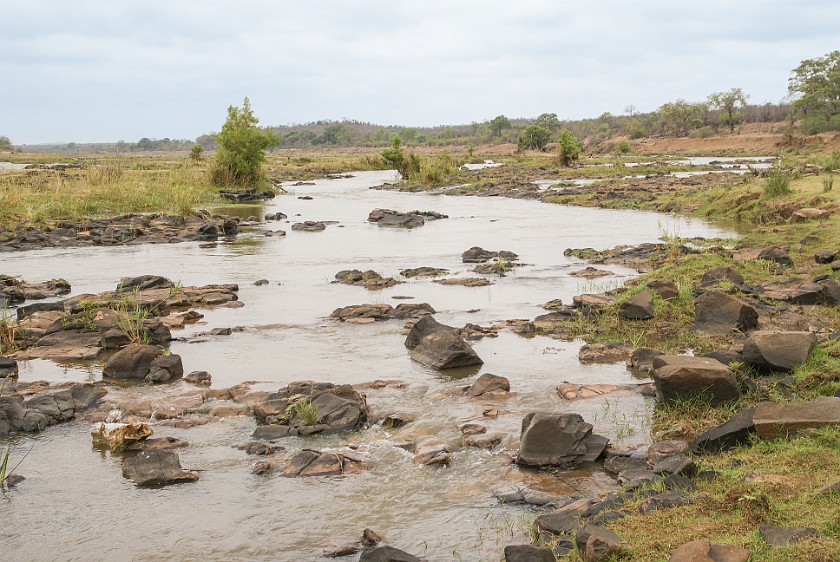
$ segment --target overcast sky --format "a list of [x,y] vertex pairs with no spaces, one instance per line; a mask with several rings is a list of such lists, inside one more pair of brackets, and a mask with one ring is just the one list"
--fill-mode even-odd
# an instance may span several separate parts
[[489,0],[240,0],[236,2],[209,0],[0,0],[0,132],[15,143],[136,141],[140,138],[191,138],[221,128],[228,107],[248,97],[263,126],[347,118],[383,124],[419,125],[456,124],[492,119],[496,114],[529,118],[550,111],[565,119],[596,116],[606,111],[620,115],[629,104],[647,112],[679,97],[695,102],[716,91],[740,86],[753,103],[778,102],[786,96],[789,74],[803,59],[818,57],[840,47],[840,1],[776,0],[633,1]]

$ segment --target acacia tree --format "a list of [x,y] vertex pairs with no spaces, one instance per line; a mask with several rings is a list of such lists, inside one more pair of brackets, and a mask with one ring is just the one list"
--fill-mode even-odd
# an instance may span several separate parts
[[794,99],[793,104],[794,110],[804,116],[820,121],[823,128],[830,125],[834,128],[840,127],[840,121],[837,117],[840,112],[840,51],[835,50],[822,57],[804,60],[792,73],[788,87],[789,93]]
[[722,111],[721,120],[724,125],[728,126],[730,133],[733,133],[736,125],[741,122],[741,111],[746,105],[746,98],[750,96],[744,94],[740,88],[733,88],[728,91],[709,94],[708,100],[711,107]]
[[254,186],[265,180],[262,164],[265,160],[265,150],[280,140],[272,133],[256,127],[259,121],[252,112],[249,100],[246,96],[241,108],[229,106],[227,119],[219,133],[214,136],[218,146],[211,178],[215,185],[233,185],[245,187]]
[[552,133],[559,129],[561,125],[556,113],[542,113],[536,120],[536,124],[550,130]]

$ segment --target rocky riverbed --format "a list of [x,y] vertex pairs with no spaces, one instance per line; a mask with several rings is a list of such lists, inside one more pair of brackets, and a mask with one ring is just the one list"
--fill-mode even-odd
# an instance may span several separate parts
[[[294,188],[265,207],[272,223],[253,222],[235,238],[176,245],[134,245],[66,251],[49,247],[4,255],[6,301],[16,308],[0,371],[7,381],[0,411],[13,457],[27,456],[16,472],[26,477],[9,492],[9,545],[26,558],[44,558],[59,548],[70,558],[94,550],[103,557],[117,556],[281,559],[289,553],[308,560],[341,553],[363,560],[418,559],[539,560],[549,549],[612,552],[622,542],[596,525],[626,515],[628,501],[648,511],[691,502],[693,479],[700,478],[685,442],[651,444],[647,425],[655,394],[665,401],[696,388],[681,381],[701,373],[723,400],[743,390],[728,364],[712,357],[690,365],[683,358],[624,347],[582,348],[582,341],[550,337],[577,315],[613,313],[611,291],[637,275],[626,263],[598,260],[607,275],[593,279],[575,277],[591,260],[565,248],[591,248],[600,253],[625,243],[657,245],[662,221],[677,220],[663,215],[567,208],[526,201],[411,195],[368,190],[388,179],[386,172],[361,174]],[[750,329],[774,317],[763,304],[768,297],[784,306],[808,306],[801,299],[832,299],[835,289],[830,280],[804,279],[799,283],[753,287],[756,301],[710,305],[715,312],[703,326]],[[797,414],[765,406],[693,444],[696,450],[735,443],[754,432],[768,436]],[[730,359],[758,365],[801,360],[793,351],[782,359],[770,351],[792,346],[773,338],[794,338],[801,353],[829,331],[802,336],[757,330]],[[652,296],[620,309],[630,322],[665,297],[667,287],[649,285]],[[368,218],[373,209],[436,209],[391,217],[404,228],[381,228]],[[325,224],[325,228],[266,237],[277,221]],[[679,221],[683,236],[725,237],[728,233],[691,221]],[[160,513],[171,512],[175,503],[189,525],[173,527]],[[721,271],[705,295],[734,282]],[[821,402],[811,409],[831,417],[835,403]],[[473,272],[477,257],[501,271]],[[438,284],[467,276],[491,283]],[[29,540],[35,524],[50,531],[39,541]],[[536,518],[539,537],[530,544],[530,521]],[[650,493],[649,482],[662,483],[664,492]]]

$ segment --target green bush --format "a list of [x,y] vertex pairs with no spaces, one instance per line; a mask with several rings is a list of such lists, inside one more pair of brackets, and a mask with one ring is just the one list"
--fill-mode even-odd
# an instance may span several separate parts
[[764,193],[765,197],[777,197],[789,194],[791,193],[790,185],[791,175],[777,166],[770,171],[765,180]]
[[617,152],[622,154],[626,154],[630,152],[631,151],[631,147],[630,143],[626,140],[622,140],[617,144],[616,149]]
[[220,133],[215,136],[218,147],[216,151],[215,162],[211,174],[213,185],[250,187],[266,182],[262,164],[265,160],[265,150],[277,142],[279,137],[257,127],[258,120],[253,114],[248,97],[246,97],[241,109],[234,106],[229,106],[227,120],[224,124]]
[[[579,159],[580,155],[580,146],[572,134],[568,130],[564,129],[560,134],[559,143],[559,157],[560,161],[563,166],[568,166]],[[628,151],[629,149],[629,142],[628,144]]]
[[527,150],[527,149],[544,150],[551,137],[551,131],[545,128],[535,125],[530,125],[520,135],[518,139],[518,147],[520,151]]
[[401,147],[401,139],[399,135],[394,135],[391,148],[385,149],[380,153],[386,165],[396,169],[404,179],[416,179],[420,173],[421,166],[419,157],[413,153],[405,153]]
[[189,156],[192,161],[199,161],[202,159],[204,150],[202,145],[196,144],[191,147]]

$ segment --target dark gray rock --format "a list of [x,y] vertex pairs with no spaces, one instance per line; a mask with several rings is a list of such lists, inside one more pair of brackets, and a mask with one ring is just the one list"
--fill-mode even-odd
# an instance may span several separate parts
[[564,535],[575,532],[583,526],[581,520],[578,515],[571,513],[549,513],[538,516],[534,522],[539,532],[547,532],[554,535]]
[[619,312],[619,316],[624,319],[635,320],[643,320],[650,319],[654,317],[653,299],[651,293],[647,291],[642,291],[624,301],[620,306]]
[[609,440],[604,437],[592,434],[592,425],[585,422],[579,414],[530,413],[523,418],[519,452],[517,458],[517,463],[524,465],[539,466],[566,466],[595,459],[602,454]]
[[689,450],[689,445],[686,441],[672,440],[665,440],[653,444],[649,446],[647,454],[648,464],[655,465],[661,461],[673,456],[685,453]]
[[198,473],[182,469],[178,454],[167,450],[153,449],[142,451],[135,456],[124,459],[122,469],[123,476],[134,481],[138,486],[158,486],[184,482],[192,482],[198,480]]
[[762,330],[752,332],[745,341],[743,354],[746,361],[751,364],[762,368],[776,370],[790,370],[804,363],[816,344],[816,336],[809,332],[781,331]]
[[0,379],[13,377],[17,377],[19,372],[17,361],[13,359],[6,357],[0,356]]
[[619,535],[607,529],[595,525],[589,524],[578,531],[575,536],[575,542],[583,560],[586,562],[595,562],[607,559],[615,554],[621,549],[625,542]]
[[286,425],[263,425],[257,427],[252,434],[252,438],[270,441],[289,436],[290,427]]
[[663,352],[649,348],[636,348],[632,352],[628,366],[639,370],[646,373],[650,373],[653,368],[653,359],[656,357],[664,354]]
[[363,304],[361,305],[353,305],[336,309],[331,313],[330,318],[342,321],[352,322],[367,321],[378,321],[390,319],[394,308],[387,304]]
[[689,400],[705,396],[713,406],[739,398],[740,393],[737,381],[730,368],[713,359],[699,357],[672,355],[664,355],[655,358],[653,362],[654,369],[652,374],[658,399],[666,403],[684,399]]
[[699,332],[715,335],[732,333],[734,330],[747,331],[757,327],[758,321],[758,314],[754,308],[743,300],[736,298],[719,291],[707,291],[695,299],[695,318],[694,329]]
[[648,498],[641,503],[639,509],[642,514],[652,511],[660,509],[676,507],[686,505],[691,502],[691,496],[683,491],[677,490],[669,490],[654,495]]
[[417,321],[412,327],[409,332],[404,343],[405,347],[411,350],[417,347],[425,337],[433,333],[449,331],[457,331],[455,328],[439,323],[431,316],[424,316]]
[[286,477],[329,476],[333,476],[342,474],[344,467],[344,459],[342,455],[334,453],[325,453],[309,449],[304,449],[293,456],[288,462],[281,474]]
[[751,434],[755,433],[753,418],[756,408],[748,408],[736,414],[724,423],[708,430],[694,438],[690,448],[696,452],[718,452],[730,449],[748,443]]
[[648,288],[665,300],[670,300],[679,297],[679,290],[675,283],[671,281],[661,280],[655,280],[647,284]]
[[627,456],[615,455],[607,458],[604,462],[604,467],[606,471],[617,475],[622,472],[628,470],[639,470],[646,469],[648,465],[646,458],[639,456]]
[[787,251],[779,246],[771,246],[761,250],[757,256],[758,259],[762,259],[774,262],[786,267],[792,267],[794,264]]
[[403,303],[396,306],[391,314],[392,318],[399,319],[419,319],[427,316],[436,313],[435,309],[427,303]]
[[691,477],[696,474],[697,468],[695,463],[691,458],[679,455],[675,455],[662,460],[655,464],[652,469],[654,473],[665,476],[673,474]]
[[157,346],[141,344],[132,344],[114,353],[104,365],[103,372],[104,376],[123,379],[144,380],[150,372],[152,361],[163,355],[163,350]]
[[210,374],[206,371],[192,371],[184,377],[185,382],[196,385],[201,386],[210,386],[212,382],[212,378]]
[[815,253],[815,259],[816,263],[821,264],[829,264],[836,260],[838,256],[838,251],[834,250],[823,250]]
[[422,562],[422,560],[402,550],[387,545],[383,545],[370,549],[363,550],[358,562]]
[[759,532],[764,540],[772,547],[781,547],[796,543],[808,538],[820,536],[820,534],[816,529],[808,527],[797,528],[766,525],[760,525]]
[[736,286],[744,284],[744,277],[736,270],[730,266],[720,266],[709,270],[702,275],[700,283],[704,286],[716,285],[723,281],[729,282]]
[[442,331],[426,335],[415,348],[410,350],[411,358],[426,366],[438,369],[445,369],[480,365],[484,363],[468,343],[456,331]]
[[761,402],[756,406],[753,418],[756,432],[761,438],[769,439],[791,435],[803,429],[818,428],[827,425],[840,425],[840,398],[835,397],[821,396],[808,403],[798,403],[784,404],[768,402]]
[[504,548],[504,552],[505,562],[555,562],[555,557],[551,549],[542,546],[526,545],[509,545]]
[[175,354],[165,354],[153,359],[149,365],[149,372],[145,377],[146,381],[154,383],[168,383],[183,377],[183,364],[180,356]]

